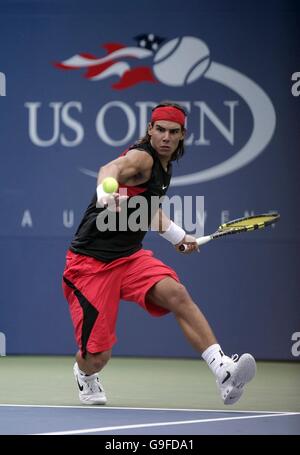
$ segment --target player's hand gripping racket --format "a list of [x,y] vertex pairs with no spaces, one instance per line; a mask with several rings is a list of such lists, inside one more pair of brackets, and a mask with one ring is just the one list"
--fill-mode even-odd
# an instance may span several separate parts
[[[270,213],[240,218],[220,225],[217,231],[210,235],[197,238],[196,240],[198,245],[200,246],[214,239],[220,238],[224,236],[244,232],[252,231],[257,229],[261,229],[276,222],[280,219],[279,213],[275,212]],[[185,251],[186,247],[184,244],[179,247],[179,251]]]

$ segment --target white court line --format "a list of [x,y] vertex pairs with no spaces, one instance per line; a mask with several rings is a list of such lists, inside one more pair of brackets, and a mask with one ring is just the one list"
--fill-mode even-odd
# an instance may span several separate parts
[[259,418],[263,418],[283,416],[296,415],[300,413],[283,413],[281,414],[274,414],[272,415],[268,414],[253,416],[232,417],[224,418],[206,419],[202,419],[182,421],[175,421],[155,423],[139,424],[116,426],[95,428],[74,430],[61,431],[57,432],[37,433],[34,435],[62,435],[83,434],[99,432],[111,431],[129,429],[134,429],[152,427],[182,425],[200,423],[214,422],[234,420],[252,419]]
[[[162,408],[140,407],[125,407],[93,405],[40,405],[34,404],[30,405],[24,404],[0,404],[0,407],[14,407],[37,408],[78,409],[92,409],[101,411],[104,410],[130,410],[153,411],[169,411],[192,412],[222,413],[245,413],[252,414],[283,414],[289,413],[292,411],[264,411],[244,410],[220,409],[202,409],[174,408]],[[293,412],[293,414],[300,414],[300,412]]]

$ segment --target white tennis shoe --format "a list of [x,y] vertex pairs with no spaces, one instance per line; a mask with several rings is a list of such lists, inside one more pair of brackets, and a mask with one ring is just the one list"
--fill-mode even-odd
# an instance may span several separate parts
[[83,404],[90,405],[102,405],[106,404],[107,400],[103,387],[100,381],[97,373],[89,376],[82,375],[79,370],[77,362],[73,366],[74,375],[79,389],[79,399]]
[[236,354],[231,358],[227,357],[224,360],[217,382],[224,404],[227,405],[235,404],[239,400],[243,393],[245,384],[251,381],[254,377],[256,373],[256,362],[252,355],[248,354],[244,354],[240,357]]

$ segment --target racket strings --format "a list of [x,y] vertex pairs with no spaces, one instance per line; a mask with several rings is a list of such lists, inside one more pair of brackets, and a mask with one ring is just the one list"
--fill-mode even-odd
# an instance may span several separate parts
[[279,218],[279,214],[277,213],[273,213],[271,214],[261,215],[248,217],[235,220],[232,221],[227,223],[222,224],[219,228],[220,229],[236,228],[240,228],[244,227],[246,231],[247,230],[259,229],[276,222]]

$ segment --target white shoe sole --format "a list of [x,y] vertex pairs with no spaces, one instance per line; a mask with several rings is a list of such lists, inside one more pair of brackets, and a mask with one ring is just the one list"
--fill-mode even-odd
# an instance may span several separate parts
[[85,405],[104,405],[107,403],[107,399],[104,395],[104,397],[95,398],[91,399],[90,397],[83,397],[79,396],[80,402]]
[[240,358],[235,369],[232,374],[230,385],[222,390],[222,397],[225,405],[230,405],[234,404],[239,400],[243,393],[244,389],[244,385],[249,382],[253,379],[256,373],[256,364],[255,360],[252,355],[248,354],[243,354]]

